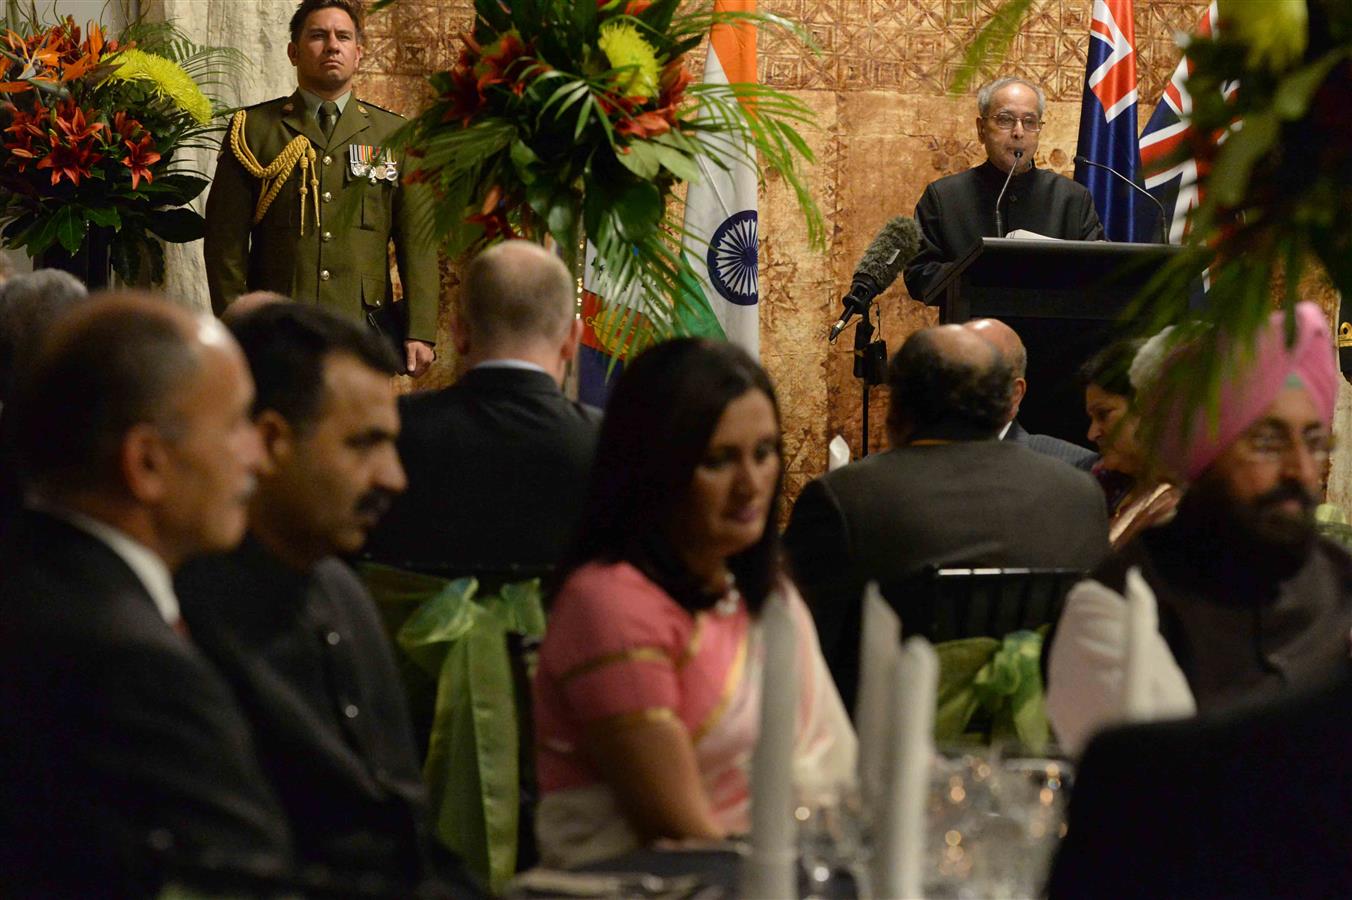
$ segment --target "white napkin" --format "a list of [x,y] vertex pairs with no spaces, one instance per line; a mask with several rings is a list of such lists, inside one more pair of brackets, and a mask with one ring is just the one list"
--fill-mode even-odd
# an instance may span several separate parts
[[874,894],[880,897],[919,897],[922,889],[926,830],[925,815],[934,749],[933,733],[938,675],[938,658],[929,642],[918,636],[908,640],[902,649],[894,692],[896,721],[895,754],[882,815],[877,822],[874,858]]
[[833,471],[849,463],[851,459],[850,447],[842,435],[835,435],[828,444],[828,471]]
[[791,612],[782,596],[776,593],[767,600],[760,615],[759,629],[764,649],[761,698],[760,730],[752,758],[751,781],[751,828],[749,853],[742,861],[740,876],[740,895],[746,897],[792,898],[797,896],[797,849],[792,778],[798,696],[797,659],[797,639]]
[[883,598],[876,582],[870,581],[864,590],[860,650],[860,672],[855,712],[858,743],[859,778],[862,797],[870,809],[878,805],[892,759],[890,751],[895,735],[895,692],[901,655],[901,622],[896,613]]
[[[1061,748],[1077,756],[1098,730],[1129,718],[1134,720],[1188,717],[1197,712],[1190,689],[1157,626],[1158,615],[1150,588],[1134,569],[1122,592],[1115,591],[1090,578],[1078,583],[1069,591],[1048,662],[1047,713]],[[1132,713],[1127,710],[1128,681],[1132,682]],[[1145,707],[1140,706],[1144,690]]]
[[1126,624],[1124,631],[1124,647],[1122,693],[1122,717],[1124,721],[1139,721],[1152,717],[1151,690],[1151,674],[1149,664],[1149,649],[1152,636],[1158,633],[1158,615],[1156,598],[1136,566],[1127,571],[1125,582]]

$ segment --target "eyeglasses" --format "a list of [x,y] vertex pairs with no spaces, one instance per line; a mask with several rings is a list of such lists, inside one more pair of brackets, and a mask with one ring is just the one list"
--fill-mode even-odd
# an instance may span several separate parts
[[1263,429],[1242,436],[1237,442],[1236,447],[1244,458],[1252,462],[1267,464],[1280,464],[1298,446],[1317,464],[1322,466],[1328,460],[1336,442],[1332,435],[1324,432],[1308,432],[1293,440],[1289,434],[1271,429]]
[[1016,123],[1020,124],[1025,132],[1034,133],[1039,131],[1042,123],[1038,117],[1031,115],[1018,117],[1008,113],[1000,113],[994,116],[984,118],[994,123],[997,128],[1004,131],[1012,131]]

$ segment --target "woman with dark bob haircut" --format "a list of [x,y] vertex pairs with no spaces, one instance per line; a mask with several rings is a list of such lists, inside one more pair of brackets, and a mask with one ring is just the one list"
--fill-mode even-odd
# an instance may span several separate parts
[[779,415],[774,390],[765,372],[740,348],[725,342],[683,338],[657,345],[633,360],[616,382],[602,426],[588,499],[573,552],[562,567],[536,674],[535,709],[538,772],[542,799],[536,822],[541,852],[547,865],[575,865],[624,853],[657,838],[716,839],[748,829],[749,763],[757,732],[762,661],[757,616],[772,593],[785,597],[798,628],[800,696],[794,775],[800,791],[825,797],[852,779],[856,739],[823,661],[810,617],[781,568],[776,524],[782,472]]

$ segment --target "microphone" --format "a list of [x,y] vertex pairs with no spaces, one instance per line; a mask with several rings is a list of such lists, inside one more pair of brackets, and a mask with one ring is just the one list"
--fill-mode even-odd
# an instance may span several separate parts
[[865,315],[871,302],[895,281],[902,269],[919,251],[921,244],[920,230],[913,218],[898,215],[887,222],[865,251],[853,275],[851,288],[843,299],[844,309],[839,319],[830,329],[829,342],[834,343],[853,315]]
[[1014,151],[1014,163],[1009,172],[998,196],[995,211],[996,237],[1004,237],[1003,219],[1002,217],[1001,206],[1003,199],[1013,175],[1019,166],[1019,163],[1023,155],[1023,151],[1020,149]]
[[1105,170],[1147,198],[1157,207],[1159,216],[1159,240],[1160,244],[1167,243],[1166,228],[1166,212],[1161,202],[1146,189],[1112,167],[1105,164],[1090,160],[1082,155],[1077,155],[1074,159],[1075,163]]

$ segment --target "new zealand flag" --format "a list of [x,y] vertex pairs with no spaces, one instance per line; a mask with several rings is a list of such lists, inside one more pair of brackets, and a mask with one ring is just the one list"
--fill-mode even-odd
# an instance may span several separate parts
[[[1189,212],[1201,201],[1198,164],[1194,158],[1182,155],[1183,148],[1191,146],[1192,130],[1189,120],[1192,104],[1187,82],[1191,66],[1185,56],[1178,64],[1139,141],[1140,152],[1146,187],[1165,207],[1168,226],[1168,242],[1178,244],[1182,242]],[[1212,2],[1197,25],[1196,34],[1207,38],[1214,33],[1218,14],[1217,3]]]
[[[1135,182],[1140,162],[1137,134],[1137,79],[1132,0],[1095,0],[1087,56],[1086,80],[1078,141],[1078,155],[1101,165],[1110,167]],[[1089,189],[1108,240],[1150,242],[1158,229],[1158,211],[1153,205],[1107,171],[1077,162],[1074,179]]]

